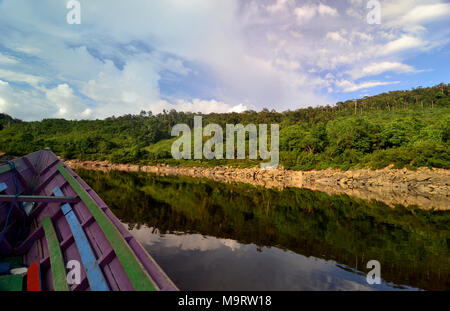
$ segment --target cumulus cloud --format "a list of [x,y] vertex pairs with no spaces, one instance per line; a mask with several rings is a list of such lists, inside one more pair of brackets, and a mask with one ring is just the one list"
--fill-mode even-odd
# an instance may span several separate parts
[[219,113],[236,112],[242,112],[248,110],[245,105],[241,104],[234,106],[230,106],[221,101],[214,100],[209,100],[193,99],[192,101],[178,100],[175,106],[176,108],[181,110],[186,111],[197,113],[197,112],[206,113],[210,113],[215,112]]
[[40,91],[32,89],[30,90],[21,90],[13,88],[9,83],[3,81],[0,84],[0,112],[5,112],[15,117],[19,117],[25,120],[39,120],[48,117],[57,117],[54,113],[55,110],[53,105],[49,104],[45,99],[44,93]]
[[239,104],[237,105],[236,105],[230,108],[227,112],[235,112],[240,113],[246,111],[250,110],[249,109],[248,107],[243,104]]
[[58,117],[70,119],[78,119],[82,118],[84,119],[89,118],[92,112],[80,98],[74,95],[73,89],[66,84],[61,84],[56,87],[52,89],[45,91],[47,101],[57,107],[57,111],[54,115]]
[[[156,113],[169,109],[209,112],[220,112],[269,109],[283,110],[311,106],[331,104],[336,93],[373,89],[396,83],[402,74],[418,74],[426,69],[406,61],[406,57],[441,48],[448,40],[448,31],[438,23],[448,18],[448,3],[437,0],[387,0],[383,2],[383,23],[379,26],[367,25],[365,17],[367,13],[366,1],[350,0],[346,2],[277,0],[218,1],[204,0],[158,2],[139,0],[127,2],[100,0],[82,2],[82,25],[68,25],[65,20],[67,10],[64,4],[49,0],[34,2],[23,0],[3,0],[0,4],[0,68],[0,111],[28,120],[49,117],[80,118],[98,118],[150,110]],[[395,75],[392,79],[377,77],[377,81],[365,81],[366,78],[388,73]]]

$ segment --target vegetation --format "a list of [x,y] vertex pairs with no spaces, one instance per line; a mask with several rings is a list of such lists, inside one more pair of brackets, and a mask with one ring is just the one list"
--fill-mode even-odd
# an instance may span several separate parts
[[0,131],[5,127],[7,126],[8,127],[12,126],[13,124],[20,123],[21,121],[17,119],[13,119],[13,118],[6,114],[0,113]]
[[[449,84],[441,84],[430,88],[419,87],[408,91],[395,91],[361,99],[340,102],[333,106],[300,109],[295,111],[278,112],[265,110],[260,112],[248,111],[242,113],[210,114],[203,115],[203,124],[216,123],[224,127],[228,124],[267,124],[280,123],[280,162],[286,168],[303,170],[320,169],[331,167],[345,169],[363,167],[380,168],[393,164],[397,167],[415,168],[423,166],[443,168],[450,168],[450,107]],[[209,166],[220,164],[239,166],[248,166],[257,165],[260,161],[248,160],[233,161],[201,160],[175,161],[171,155],[171,145],[174,140],[170,135],[172,127],[179,123],[187,123],[192,129],[194,114],[172,111],[154,115],[150,112],[142,112],[138,115],[128,115],[92,121],[70,121],[59,119],[47,119],[40,122],[22,122],[0,113],[0,151],[19,156],[47,147],[66,159],[97,160],[108,160],[115,163],[129,163],[146,164],[167,163],[173,165],[186,165]]]
[[340,264],[368,273],[365,265],[369,259],[377,259],[381,263],[383,279],[389,282],[432,290],[450,290],[450,254],[449,250],[450,236],[450,212],[431,210],[427,211],[412,207],[407,208],[399,206],[394,209],[374,200],[370,202],[346,196],[329,196],[324,193],[295,188],[279,191],[237,183],[227,184],[185,177],[157,176],[152,174],[116,172],[104,173],[96,171],[77,170],[78,174],[100,195],[118,217],[131,227],[143,225],[158,229],[162,233],[193,233],[236,240],[241,243],[286,249],[303,255],[335,261]]

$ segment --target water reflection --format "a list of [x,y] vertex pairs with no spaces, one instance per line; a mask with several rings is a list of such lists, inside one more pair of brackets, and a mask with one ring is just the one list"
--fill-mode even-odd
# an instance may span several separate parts
[[[412,287],[426,289],[449,289],[450,260],[450,213],[441,211],[426,211],[398,206],[394,209],[375,201],[368,202],[347,196],[332,196],[303,189],[287,189],[279,191],[240,184],[225,184],[185,177],[166,177],[140,173],[77,171],[105,201],[113,211],[146,246],[150,252],[182,289],[292,289],[387,289],[395,285],[368,286],[365,281],[366,263],[373,258],[381,262],[382,278],[391,284],[402,284]],[[149,227],[157,228],[164,235],[149,231]],[[362,275],[354,272],[361,271]]]
[[[144,226],[138,229],[134,228],[131,232],[164,268],[182,290],[394,290],[399,288],[385,282],[379,285],[368,285],[365,275],[352,270],[339,267],[336,262],[301,255],[274,247],[260,247],[254,244],[245,245],[230,239],[223,239],[197,234],[160,234],[158,230]],[[413,289],[407,287],[401,289]]]

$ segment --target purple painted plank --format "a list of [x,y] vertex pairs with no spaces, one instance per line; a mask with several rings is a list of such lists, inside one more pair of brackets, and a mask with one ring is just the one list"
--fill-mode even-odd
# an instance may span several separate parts
[[[20,195],[14,200],[17,202],[22,202],[53,203],[76,203],[80,201],[80,199],[76,197],[58,197],[42,196],[24,195]],[[12,202],[16,196],[12,195],[0,195],[0,202]]]
[[41,238],[44,234],[44,231],[42,227],[37,228],[39,229],[34,230],[34,232],[29,235],[21,245],[17,248],[17,252],[22,253],[26,252],[27,251],[29,247],[35,243],[37,239]]
[[[76,246],[69,226],[60,208],[60,203],[67,202],[72,204],[72,210],[78,218],[85,232],[86,236],[112,290],[134,290],[130,281],[104,233],[82,201],[80,201],[75,192],[59,173],[56,167],[60,160],[49,150],[42,150],[26,156],[25,158],[14,160],[15,164],[19,164],[18,175],[20,181],[19,190],[22,196],[17,201],[32,201],[40,203],[29,217],[32,223],[31,234],[19,248],[22,252],[26,252],[24,257],[25,263],[29,264],[38,260],[43,264],[42,275],[44,290],[53,290],[52,279],[46,239],[41,234],[39,227],[43,217],[51,216],[60,241],[60,245],[66,261],[73,259],[81,260],[80,255]],[[158,287],[163,290],[177,290],[176,287],[159,266],[121,223],[96,193],[78,176],[71,169],[67,169],[89,194],[119,231],[147,272],[153,279]],[[11,172],[0,175],[0,182],[5,182],[8,188],[5,194],[14,195],[16,190],[12,188]],[[51,197],[52,189],[56,187],[62,188],[69,198]],[[79,285],[73,286],[71,290],[89,290],[89,282],[84,281]],[[11,201],[11,197],[0,196],[0,207],[5,206]],[[6,217],[0,208],[0,221]],[[23,196],[30,195],[31,189],[35,189],[32,198]],[[82,280],[87,275],[82,270]]]
[[22,158],[26,164],[31,170],[33,174],[34,175],[38,175],[38,173],[34,167],[34,166],[28,158],[27,156],[26,156]]

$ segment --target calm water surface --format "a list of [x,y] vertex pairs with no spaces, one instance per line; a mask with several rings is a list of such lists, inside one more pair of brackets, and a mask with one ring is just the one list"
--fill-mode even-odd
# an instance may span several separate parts
[[394,284],[368,285],[365,274],[341,266],[334,261],[324,260],[312,256],[308,257],[275,247],[261,247],[254,244],[242,244],[234,240],[224,239],[196,234],[161,234],[151,228],[143,227],[132,230],[132,234],[136,237],[169,274],[180,289],[189,290],[391,290],[398,289]]
[[[346,196],[329,196],[323,193],[300,189],[272,190],[240,184],[223,184],[205,180],[181,177],[164,177],[146,174],[117,172],[105,173],[81,170],[76,172],[98,193],[133,234],[156,260],[181,290],[386,290],[449,289],[450,259],[450,212],[427,212],[411,207],[399,207],[392,209],[379,202],[368,202]],[[366,282],[367,262],[372,259],[380,260],[383,283],[379,285],[370,285]]]

